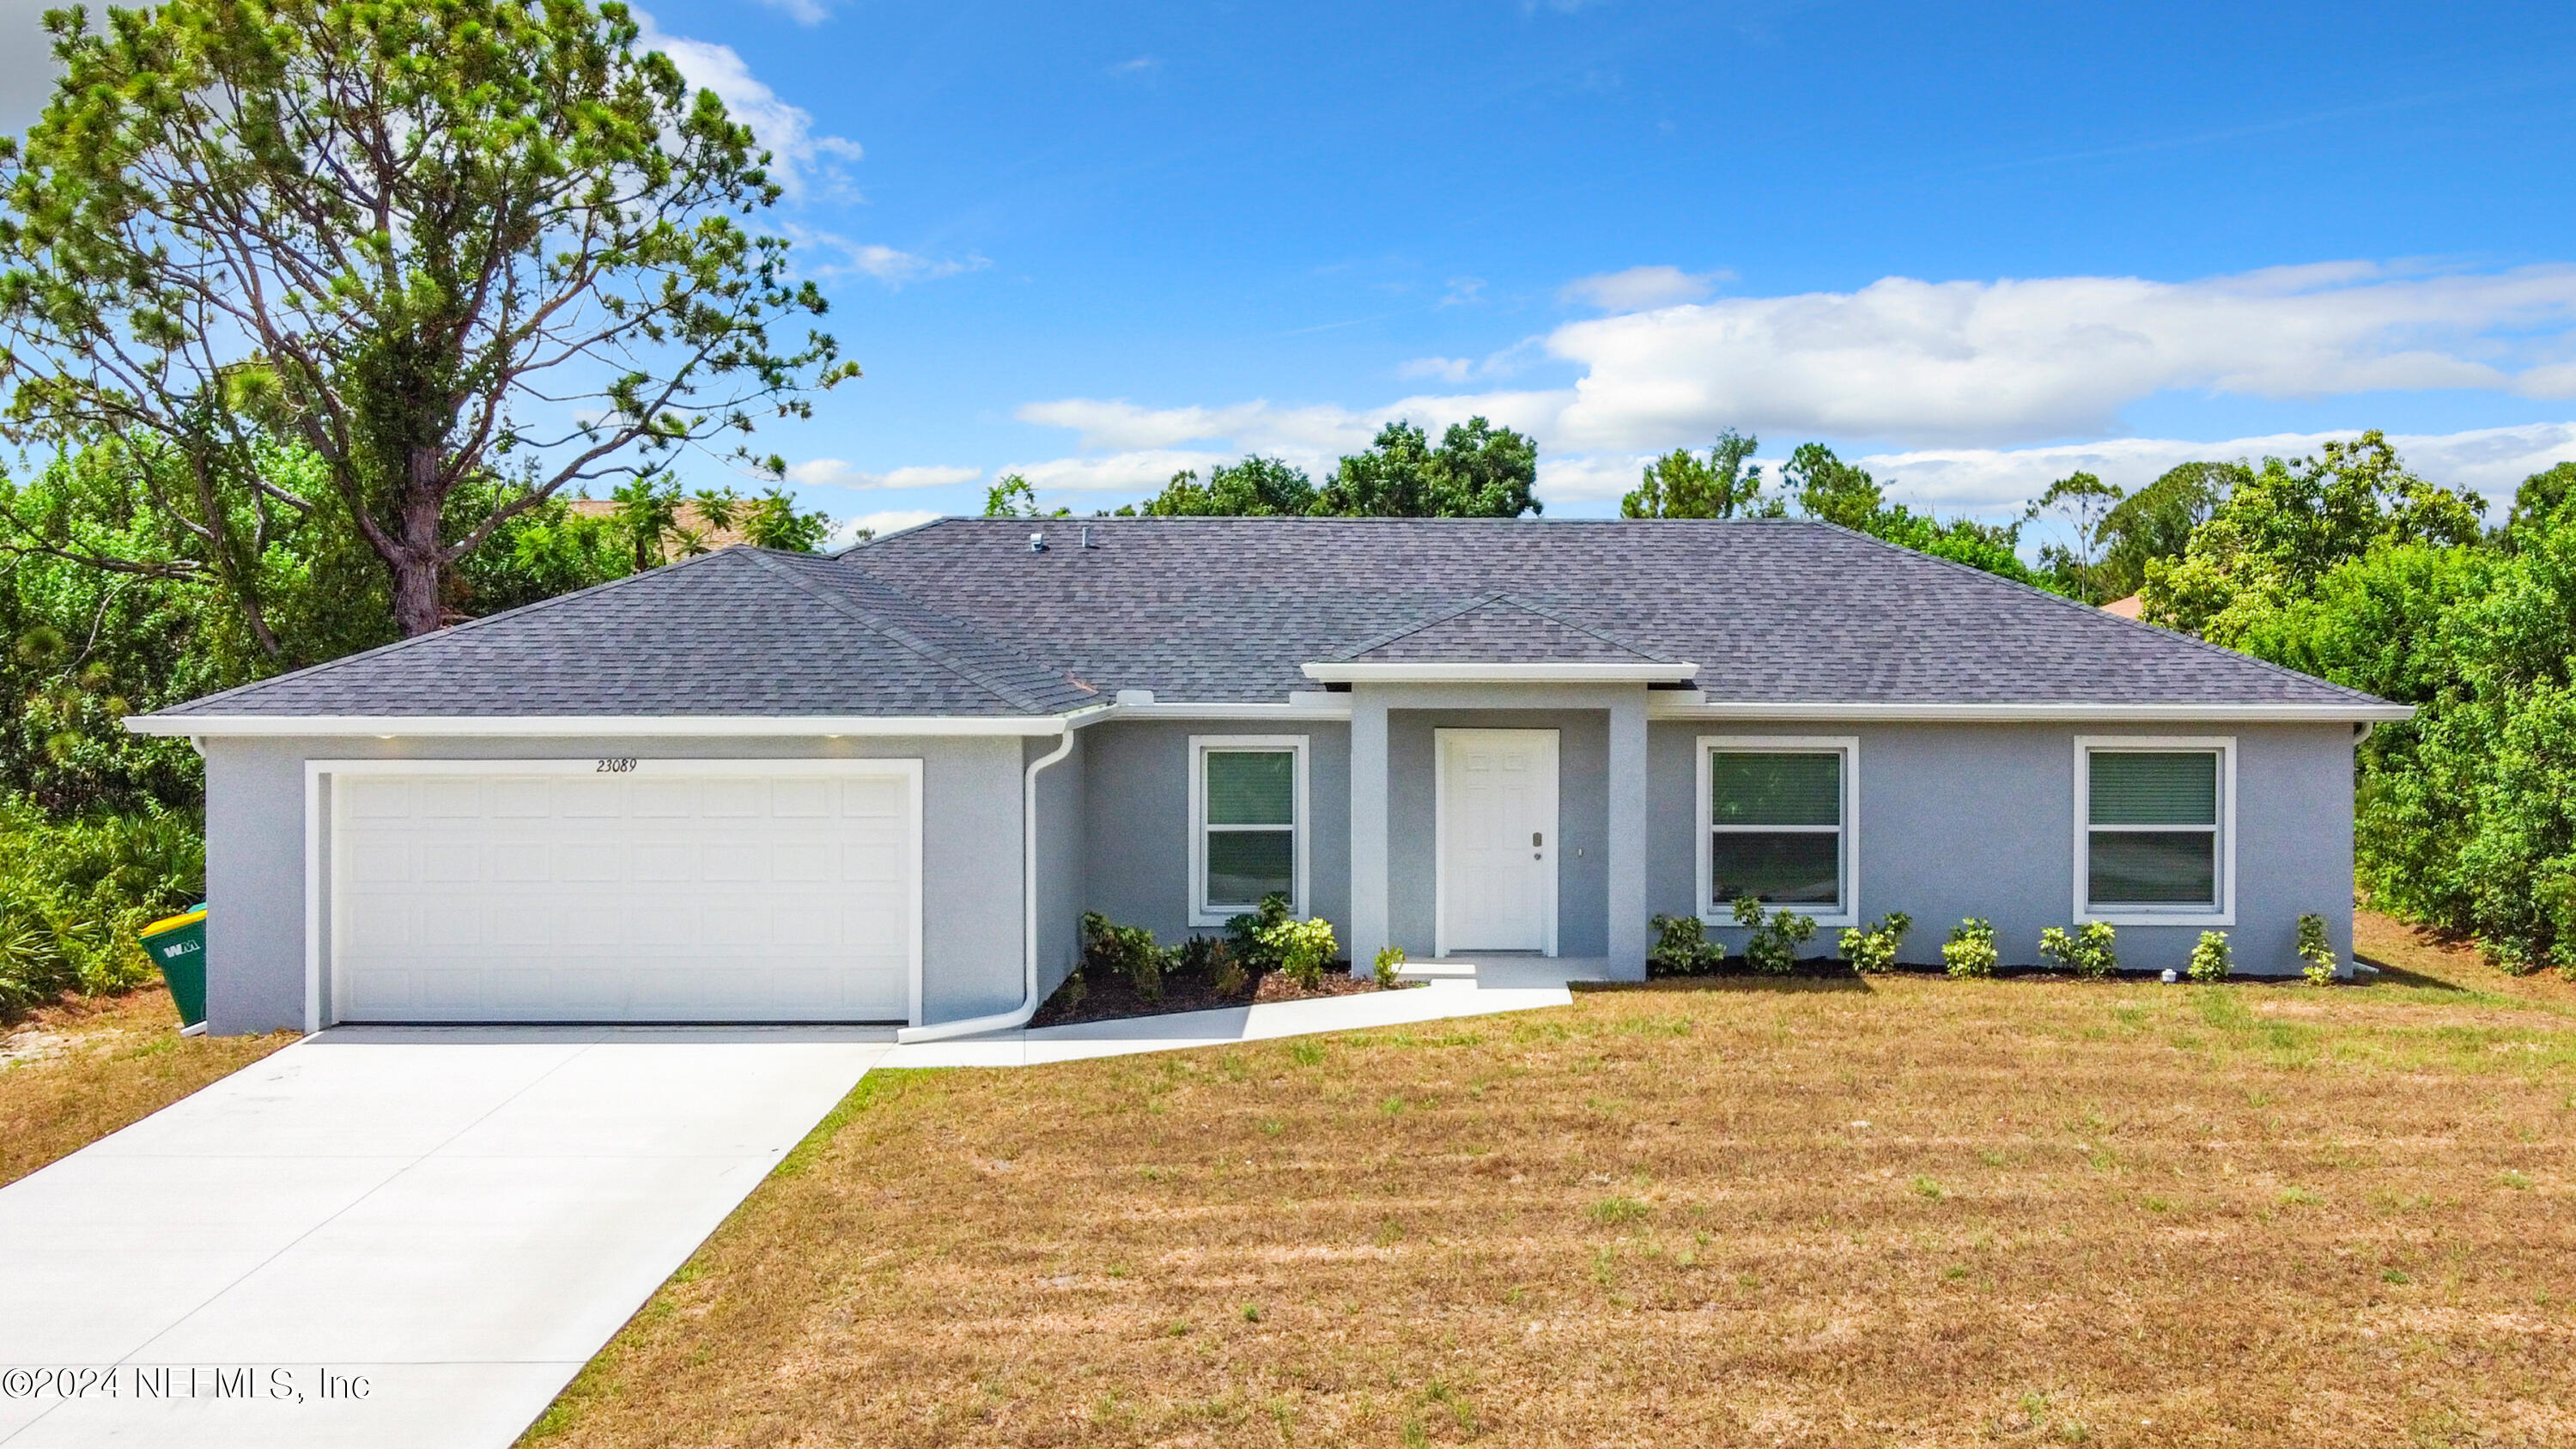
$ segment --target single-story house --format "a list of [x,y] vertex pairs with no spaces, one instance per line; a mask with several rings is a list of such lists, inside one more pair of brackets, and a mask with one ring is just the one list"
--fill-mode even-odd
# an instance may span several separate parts
[[1823,954],[1841,926],[1909,913],[1905,960],[1930,962],[1961,917],[1991,919],[2007,963],[2033,963],[2043,927],[2111,921],[2124,965],[2178,968],[2203,929],[2228,931],[2241,972],[2293,972],[2297,917],[2323,914],[2339,954],[2349,951],[2354,742],[2405,707],[1818,522],[1125,518],[938,521],[829,557],[733,548],[136,718],[134,729],[194,739],[206,758],[211,1026],[224,1033],[349,1022],[876,1021],[941,1035],[1023,1021],[1072,968],[1085,910],[1173,938],[1214,928],[1274,890],[1332,923],[1348,956],[1552,959],[1568,977],[1642,978],[1652,915],[1699,913],[1733,949],[1738,896],[1814,915]]

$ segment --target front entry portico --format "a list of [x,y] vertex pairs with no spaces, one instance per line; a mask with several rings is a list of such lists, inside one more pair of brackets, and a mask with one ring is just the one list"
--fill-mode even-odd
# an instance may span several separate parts
[[[1647,682],[1506,678],[1495,680],[1351,680],[1350,960],[1365,964],[1392,943],[1419,962],[1460,952],[1561,956],[1614,979],[1643,979],[1647,941]],[[1499,767],[1498,743],[1546,738],[1547,819],[1534,822],[1538,792],[1457,795],[1457,782],[1474,754]]]

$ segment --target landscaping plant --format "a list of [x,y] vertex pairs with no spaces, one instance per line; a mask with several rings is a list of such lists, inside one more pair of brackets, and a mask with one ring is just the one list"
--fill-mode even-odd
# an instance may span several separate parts
[[1086,912],[1081,919],[1082,960],[1085,970],[1095,966],[1125,978],[1141,998],[1150,1002],[1162,1000],[1164,974],[1174,964],[1175,954],[1160,947],[1150,929],[1116,925],[1098,912]]
[[2297,918],[2297,952],[2303,962],[2302,973],[2310,984],[2321,986],[2331,985],[2336,979],[2338,962],[2328,937],[2326,922],[2322,915],[2310,913]]
[[1280,971],[1301,990],[1313,990],[1319,986],[1325,965],[1333,959],[1337,949],[1337,941],[1329,922],[1319,917],[1302,921],[1288,920],[1262,930],[1263,941],[1278,955]]
[[1192,935],[1178,948],[1177,970],[1208,980],[1218,993],[1229,996],[1240,993],[1247,983],[1247,975],[1235,951],[1226,938]]
[[1942,949],[1943,958],[1949,975],[1955,978],[1991,978],[1994,974],[1999,958],[1992,923],[1985,918],[1966,918],[1949,933]]
[[1269,942],[1269,933],[1292,920],[1291,906],[1287,894],[1274,892],[1263,897],[1255,912],[1236,915],[1227,921],[1228,942],[1236,957],[1248,971],[1257,972],[1278,969],[1282,964],[1281,954]]
[[2201,934],[2188,959],[2186,973],[2191,981],[2203,983],[2221,982],[2229,977],[2232,965],[2232,955],[2226,933],[2218,930],[2206,930]]
[[1707,939],[1704,921],[1696,914],[1681,916],[1656,915],[1649,921],[1656,938],[1647,955],[1649,976],[1685,976],[1705,974],[1717,969],[1725,960],[1723,948]]
[[1400,970],[1407,960],[1406,952],[1400,947],[1391,944],[1380,949],[1374,958],[1373,969],[1375,980],[1380,989],[1393,989],[1398,984]]
[[1869,974],[1881,974],[1895,970],[1901,941],[1910,929],[1911,917],[1903,912],[1891,912],[1868,929],[1846,928],[1840,938],[1840,946],[1846,960],[1858,971]]
[[2044,929],[2040,939],[2040,954],[2078,977],[2089,979],[2106,978],[2116,970],[2115,930],[2109,923],[2097,921],[2083,924],[2072,933],[2053,927]]
[[1752,931],[1746,947],[1747,960],[1756,971],[1768,974],[1787,974],[1794,969],[1797,949],[1814,935],[1816,928],[1814,918],[1785,908],[1766,914],[1756,898],[1740,896],[1732,907],[1736,923]]

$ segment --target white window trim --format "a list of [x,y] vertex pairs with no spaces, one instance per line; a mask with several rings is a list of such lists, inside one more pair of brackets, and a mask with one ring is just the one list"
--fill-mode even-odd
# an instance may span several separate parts
[[1309,737],[1304,735],[1217,735],[1192,735],[1189,740],[1189,919],[1192,927],[1223,927],[1238,910],[1211,906],[1206,899],[1206,840],[1205,757],[1209,752],[1229,750],[1292,751],[1295,757],[1293,823],[1295,884],[1290,908],[1299,919],[1307,917],[1310,885],[1309,854]]
[[[2073,920],[2079,924],[2098,921],[2117,926],[2175,926],[2230,927],[2235,926],[2236,854],[2236,737],[2229,736],[2078,735],[2073,740]],[[2215,751],[2219,757],[2218,839],[2216,857],[2218,910],[2196,906],[2161,908],[2138,904],[2113,903],[2097,911],[2089,898],[2089,851],[2092,826],[2089,816],[2089,761],[2095,751],[2165,752],[2174,751]]]
[[1807,753],[1834,751],[1842,754],[1841,905],[1834,909],[1785,903],[1771,908],[1811,916],[1819,927],[1857,927],[1861,921],[1859,737],[1702,735],[1696,740],[1696,818],[1695,849],[1698,910],[1706,924],[1733,927],[1732,914],[1717,914],[1711,903],[1712,887],[1711,835],[1719,828],[1712,817],[1710,757],[1713,751]]

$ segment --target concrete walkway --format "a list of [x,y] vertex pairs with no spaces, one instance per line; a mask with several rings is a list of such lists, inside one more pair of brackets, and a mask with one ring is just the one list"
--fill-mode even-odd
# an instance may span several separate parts
[[[1572,1001],[1563,972],[1551,966],[1499,972],[1490,966],[1470,976],[1433,978],[1419,988],[1016,1031],[896,1047],[881,1060],[884,1067],[1020,1066],[1136,1053],[1187,1049],[1316,1033],[1375,1028],[1568,1005]],[[1482,985],[1481,977],[1530,983]]]
[[[617,1329],[885,1052],[891,1033],[833,1029],[334,1030],[297,1044],[0,1191],[0,1442],[9,1449],[110,1444],[460,1448],[509,1445]],[[48,1369],[78,1374],[69,1400]]]

